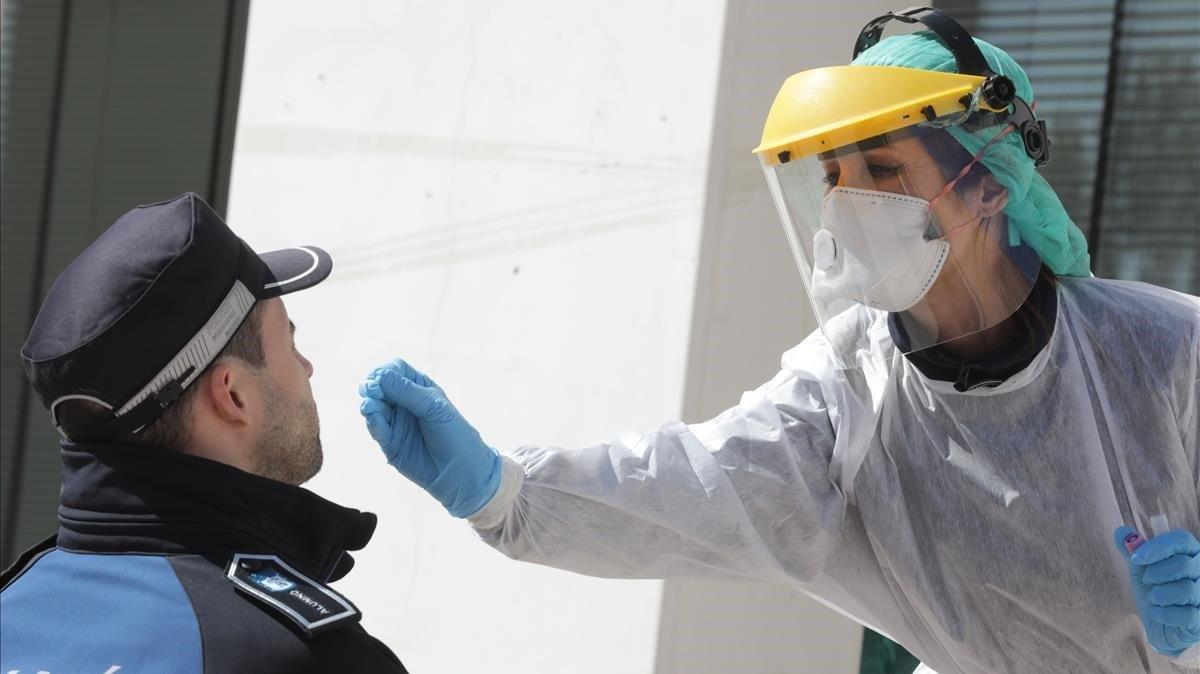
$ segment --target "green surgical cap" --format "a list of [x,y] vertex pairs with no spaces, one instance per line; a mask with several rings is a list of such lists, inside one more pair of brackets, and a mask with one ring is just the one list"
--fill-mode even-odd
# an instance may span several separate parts
[[[1090,276],[1090,266],[1086,238],[1067,213],[1053,189],[1035,169],[1033,161],[1026,153],[1019,134],[1012,132],[988,147],[980,161],[1009,192],[1009,201],[1004,210],[1008,217],[1010,245],[1017,246],[1022,239],[1035,250],[1054,273],[1066,276]],[[955,58],[936,36],[927,31],[889,37],[861,54],[852,64],[904,67],[943,72],[957,72]],[[1011,79],[1019,97],[1032,104],[1034,100],[1032,86],[1024,70],[1004,51],[986,42],[975,39],[992,70]],[[970,132],[957,125],[946,129],[970,154],[974,155],[1007,126],[995,126]]]

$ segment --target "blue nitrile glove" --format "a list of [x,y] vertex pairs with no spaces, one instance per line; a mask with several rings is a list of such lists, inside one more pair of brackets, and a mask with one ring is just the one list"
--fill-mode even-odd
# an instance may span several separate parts
[[390,464],[441,502],[454,517],[468,517],[483,508],[496,492],[500,484],[502,463],[498,453],[483,442],[478,432],[465,420],[436,383],[400,358],[372,371],[360,386],[360,394],[363,398],[360,408],[372,437],[380,446]]
[[1125,540],[1136,532],[1131,527],[1123,526],[1114,531],[1116,544],[1129,565],[1134,596],[1150,645],[1161,654],[1174,657],[1200,642],[1200,541],[1190,532],[1180,529],[1172,530],[1140,544],[1132,554],[1126,549]]

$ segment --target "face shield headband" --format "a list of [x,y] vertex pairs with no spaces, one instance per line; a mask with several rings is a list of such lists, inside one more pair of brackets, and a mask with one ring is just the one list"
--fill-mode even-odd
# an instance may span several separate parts
[[[918,6],[880,16],[867,23],[856,40],[851,61],[879,42],[885,25],[892,20],[910,24],[921,23],[935,33],[955,58],[958,73],[983,77],[985,81],[976,93],[963,99],[964,111],[960,114],[938,118],[929,107],[927,115],[929,126],[960,125],[969,132],[1003,123],[1009,127],[1003,134],[1015,129],[1020,135],[1027,154],[1038,168],[1049,161],[1050,140],[1047,135],[1045,122],[1037,119],[1032,106],[1017,95],[1015,86],[1010,79],[993,71],[971,36],[962,26],[939,10],[925,6]],[[996,112],[980,109],[981,98],[990,107],[1004,112]]]

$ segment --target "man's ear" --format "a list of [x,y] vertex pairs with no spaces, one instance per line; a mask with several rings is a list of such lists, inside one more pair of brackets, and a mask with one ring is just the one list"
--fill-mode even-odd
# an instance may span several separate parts
[[970,188],[963,197],[968,208],[980,218],[986,218],[999,214],[1007,204],[1009,199],[1009,190],[999,183],[991,174],[987,174],[975,185]]
[[237,424],[249,424],[251,419],[248,407],[250,391],[249,389],[251,376],[244,368],[222,362],[212,365],[203,383],[204,388],[202,392],[218,417],[227,422]]

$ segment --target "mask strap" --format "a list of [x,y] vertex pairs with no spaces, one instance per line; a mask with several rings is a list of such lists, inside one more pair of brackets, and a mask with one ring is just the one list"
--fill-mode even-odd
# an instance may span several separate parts
[[[958,181],[964,177],[982,158],[988,149],[996,142],[1015,129],[1013,125],[1006,125],[1006,127],[985,144],[960,171],[955,177],[944,186],[940,192],[929,201],[931,211],[938,201],[951,192]],[[954,227],[943,234],[943,239],[973,222],[974,218]]]
[[1006,128],[997,134],[976,153],[968,164],[964,166],[956,176],[943,187],[941,191],[930,200],[930,208],[939,200],[948,194],[952,190],[957,182],[967,174],[975,165],[981,161],[982,157],[990,146],[1015,129],[1009,124]]
[[[931,209],[936,202],[949,193],[957,182],[968,173],[975,164],[979,163],[989,147],[1017,128],[1016,126],[1009,124],[990,140],[973,156],[971,161],[950,181],[943,188],[930,202]],[[1036,102],[1030,106],[1032,111],[1036,111],[1037,106]]]

